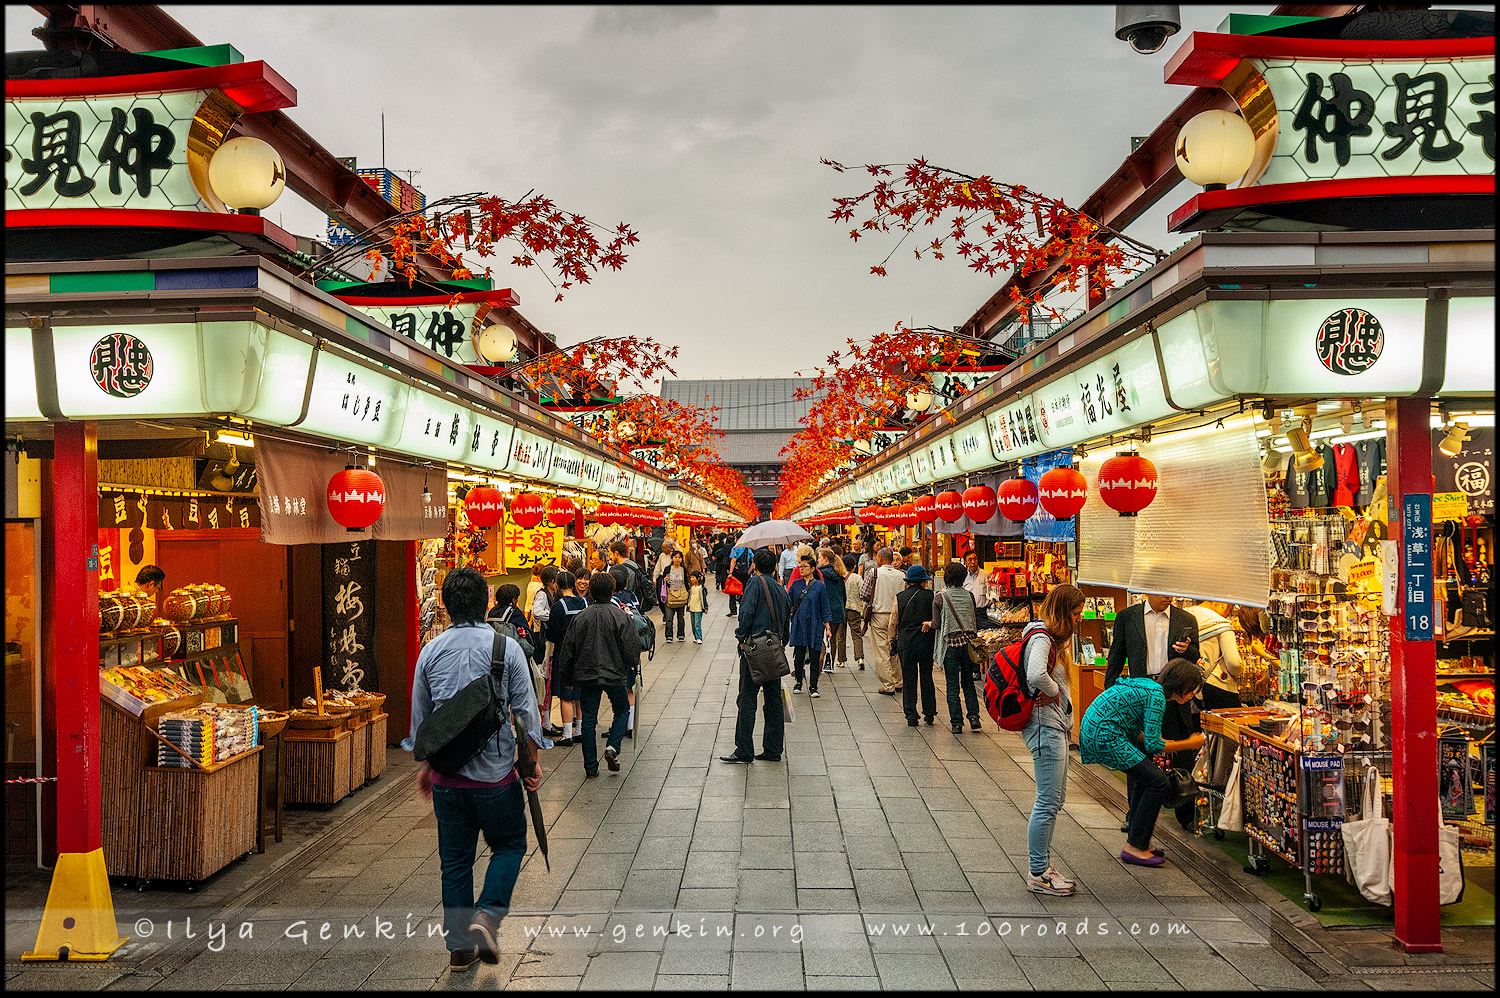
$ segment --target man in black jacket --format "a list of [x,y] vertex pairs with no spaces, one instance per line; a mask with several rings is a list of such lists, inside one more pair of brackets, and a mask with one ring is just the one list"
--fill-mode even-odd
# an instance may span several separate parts
[[[752,635],[767,631],[777,634],[784,644],[788,638],[791,614],[790,602],[786,589],[776,583],[777,557],[766,547],[754,554],[753,573],[745,583],[735,634],[740,645],[738,710],[735,737],[736,748],[733,754],[719,757],[724,762],[749,764],[755,759],[780,762],[783,748],[784,720],[779,679],[760,684],[753,682],[743,651],[744,641]],[[761,753],[753,756],[753,732],[758,695],[765,696],[765,718]]]
[[[1109,650],[1104,685],[1107,689],[1120,677],[1128,665],[1129,675],[1157,679],[1172,659],[1181,657],[1196,663],[1200,660],[1197,620],[1187,611],[1171,605],[1170,596],[1150,594],[1143,603],[1134,604],[1118,614]],[[1197,702],[1182,704],[1168,698],[1163,716],[1162,737],[1167,740],[1181,740],[1201,729]],[[1185,829],[1191,828],[1197,807],[1191,802],[1176,810],[1178,823]],[[1195,753],[1190,750],[1172,756],[1173,767],[1191,769]],[[1131,780],[1127,773],[1127,797],[1134,800],[1130,790]]]
[[605,760],[611,771],[620,771],[618,758],[629,715],[628,688],[633,685],[635,672],[639,668],[640,648],[638,636],[629,614],[611,602],[615,587],[614,580],[608,573],[600,572],[591,577],[588,590],[590,605],[574,617],[556,654],[554,664],[562,685],[577,685],[580,689],[580,702],[583,720],[582,752],[586,777],[598,777],[596,730],[601,694],[608,694],[614,716],[606,739]]

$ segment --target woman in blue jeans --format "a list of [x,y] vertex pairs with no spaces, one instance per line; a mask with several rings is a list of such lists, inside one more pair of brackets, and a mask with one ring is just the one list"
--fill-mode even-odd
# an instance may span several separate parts
[[1031,892],[1066,897],[1074,892],[1075,882],[1059,874],[1050,861],[1050,846],[1057,816],[1065,801],[1069,741],[1072,727],[1072,705],[1069,690],[1069,670],[1072,664],[1072,640],[1082,616],[1085,599],[1081,591],[1072,585],[1059,585],[1046,595],[1040,610],[1041,620],[1028,624],[1022,635],[1022,657],[1028,687],[1034,694],[1034,710],[1022,734],[1033,756],[1037,792],[1028,825],[1029,874],[1025,884]]

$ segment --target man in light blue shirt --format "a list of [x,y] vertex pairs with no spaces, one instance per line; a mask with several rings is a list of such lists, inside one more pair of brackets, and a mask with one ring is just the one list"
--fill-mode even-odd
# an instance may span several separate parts
[[783,586],[788,585],[793,574],[797,569],[798,564],[797,549],[796,545],[786,545],[781,551],[778,563],[779,577]]
[[[497,964],[498,926],[506,913],[527,847],[527,805],[523,789],[536,790],[540,776],[521,778],[515,769],[516,745],[511,723],[504,723],[483,748],[454,774],[438,773],[423,763],[418,787],[433,803],[437,819],[445,936],[452,972],[468,971],[478,959]],[[412,689],[410,734],[401,746],[410,752],[422,721],[471,682],[490,673],[496,631],[484,621],[489,596],[484,578],[473,568],[459,568],[447,574],[441,596],[454,625],[428,643],[418,657]],[[508,638],[504,640],[504,688],[510,716],[514,714],[537,747],[552,747],[543,735],[530,670],[520,646]],[[473,870],[480,831],[491,849],[484,885],[476,906],[473,890]]]

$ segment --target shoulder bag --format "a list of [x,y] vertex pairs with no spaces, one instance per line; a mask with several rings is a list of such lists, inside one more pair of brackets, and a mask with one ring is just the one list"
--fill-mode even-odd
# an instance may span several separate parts
[[749,636],[744,643],[744,654],[753,683],[761,684],[773,681],[790,674],[791,670],[781,638],[781,627],[770,587],[764,576],[758,576],[768,607],[774,630],[763,631]]
[[[976,666],[982,665],[987,661],[988,655],[987,647],[977,638],[978,616],[978,608],[975,609],[976,636],[966,641],[965,650],[970,664]],[[958,623],[956,610],[948,596],[948,590],[944,589],[941,598],[948,611],[952,614],[955,623]]]
[[437,772],[447,775],[455,774],[481,751],[488,740],[497,734],[508,712],[504,650],[506,637],[497,630],[494,635],[490,670],[461,689],[456,695],[439,706],[421,722],[415,735],[414,756],[417,761],[426,761]]

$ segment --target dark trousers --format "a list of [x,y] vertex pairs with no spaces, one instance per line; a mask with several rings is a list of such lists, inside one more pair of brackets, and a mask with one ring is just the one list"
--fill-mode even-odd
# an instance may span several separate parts
[[737,614],[738,606],[739,596],[735,594],[728,594],[729,605],[727,613],[732,616]]
[[670,639],[672,635],[672,620],[676,619],[676,638],[682,641],[685,637],[685,622],[686,604],[672,609],[663,603],[662,610],[664,622],[664,637]]
[[[1202,729],[1196,702],[1181,704],[1168,699],[1163,714],[1161,737],[1164,741],[1181,740]],[[1191,829],[1194,825],[1196,817],[1196,801],[1190,801],[1175,810],[1174,815],[1182,828]],[[1197,751],[1191,749],[1175,753],[1168,759],[1172,767],[1191,771],[1196,759]],[[1128,800],[1133,800],[1133,779],[1127,770],[1126,779]],[[1127,814],[1127,825],[1131,817]]]
[[795,683],[800,687],[804,681],[804,664],[811,676],[807,679],[810,691],[816,692],[818,688],[821,658],[821,649],[797,645],[793,647],[793,667]]
[[765,719],[762,738],[763,753],[773,756],[780,756],[783,750],[784,730],[784,718],[781,696],[781,683],[779,679],[757,684],[752,680],[748,664],[741,654],[739,660],[740,683],[737,704],[737,718],[735,735],[736,755],[745,760],[754,758],[753,736],[758,696],[765,694]]
[[716,589],[722,591],[727,580],[728,574],[727,569],[720,569],[715,572]]
[[597,721],[602,694],[607,694],[612,708],[613,715],[606,742],[618,752],[621,747],[629,717],[629,704],[626,686],[605,686],[594,684],[583,684],[580,689],[580,700],[583,727],[582,738],[583,760],[586,773],[598,772]]
[[917,706],[920,682],[921,712],[925,717],[934,717],[937,711],[935,690],[932,673],[933,667],[932,648],[923,642],[899,653],[903,680],[903,708],[908,722],[915,722],[918,718]]
[[1241,707],[1242,703],[1239,695],[1213,686],[1205,683],[1201,690],[1201,697],[1203,705],[1203,710],[1214,710],[1233,709]]
[[506,786],[480,789],[433,787],[433,804],[437,820],[444,915],[445,942],[450,952],[472,950],[476,944],[469,930],[476,905],[472,887],[478,835],[482,832],[491,853],[477,906],[501,919],[508,911],[512,894],[527,847],[527,822],[524,790],[519,780]]
[[960,712],[960,689],[962,694],[968,717],[977,721],[979,714],[979,703],[975,683],[979,668],[969,661],[966,647],[945,648],[944,666],[946,681],[946,696],[951,725],[960,726],[963,716]]
[[1170,784],[1165,774],[1157,765],[1148,758],[1126,771],[1130,806],[1129,829],[1126,842],[1139,850],[1149,850],[1154,829],[1160,809],[1170,793]]

